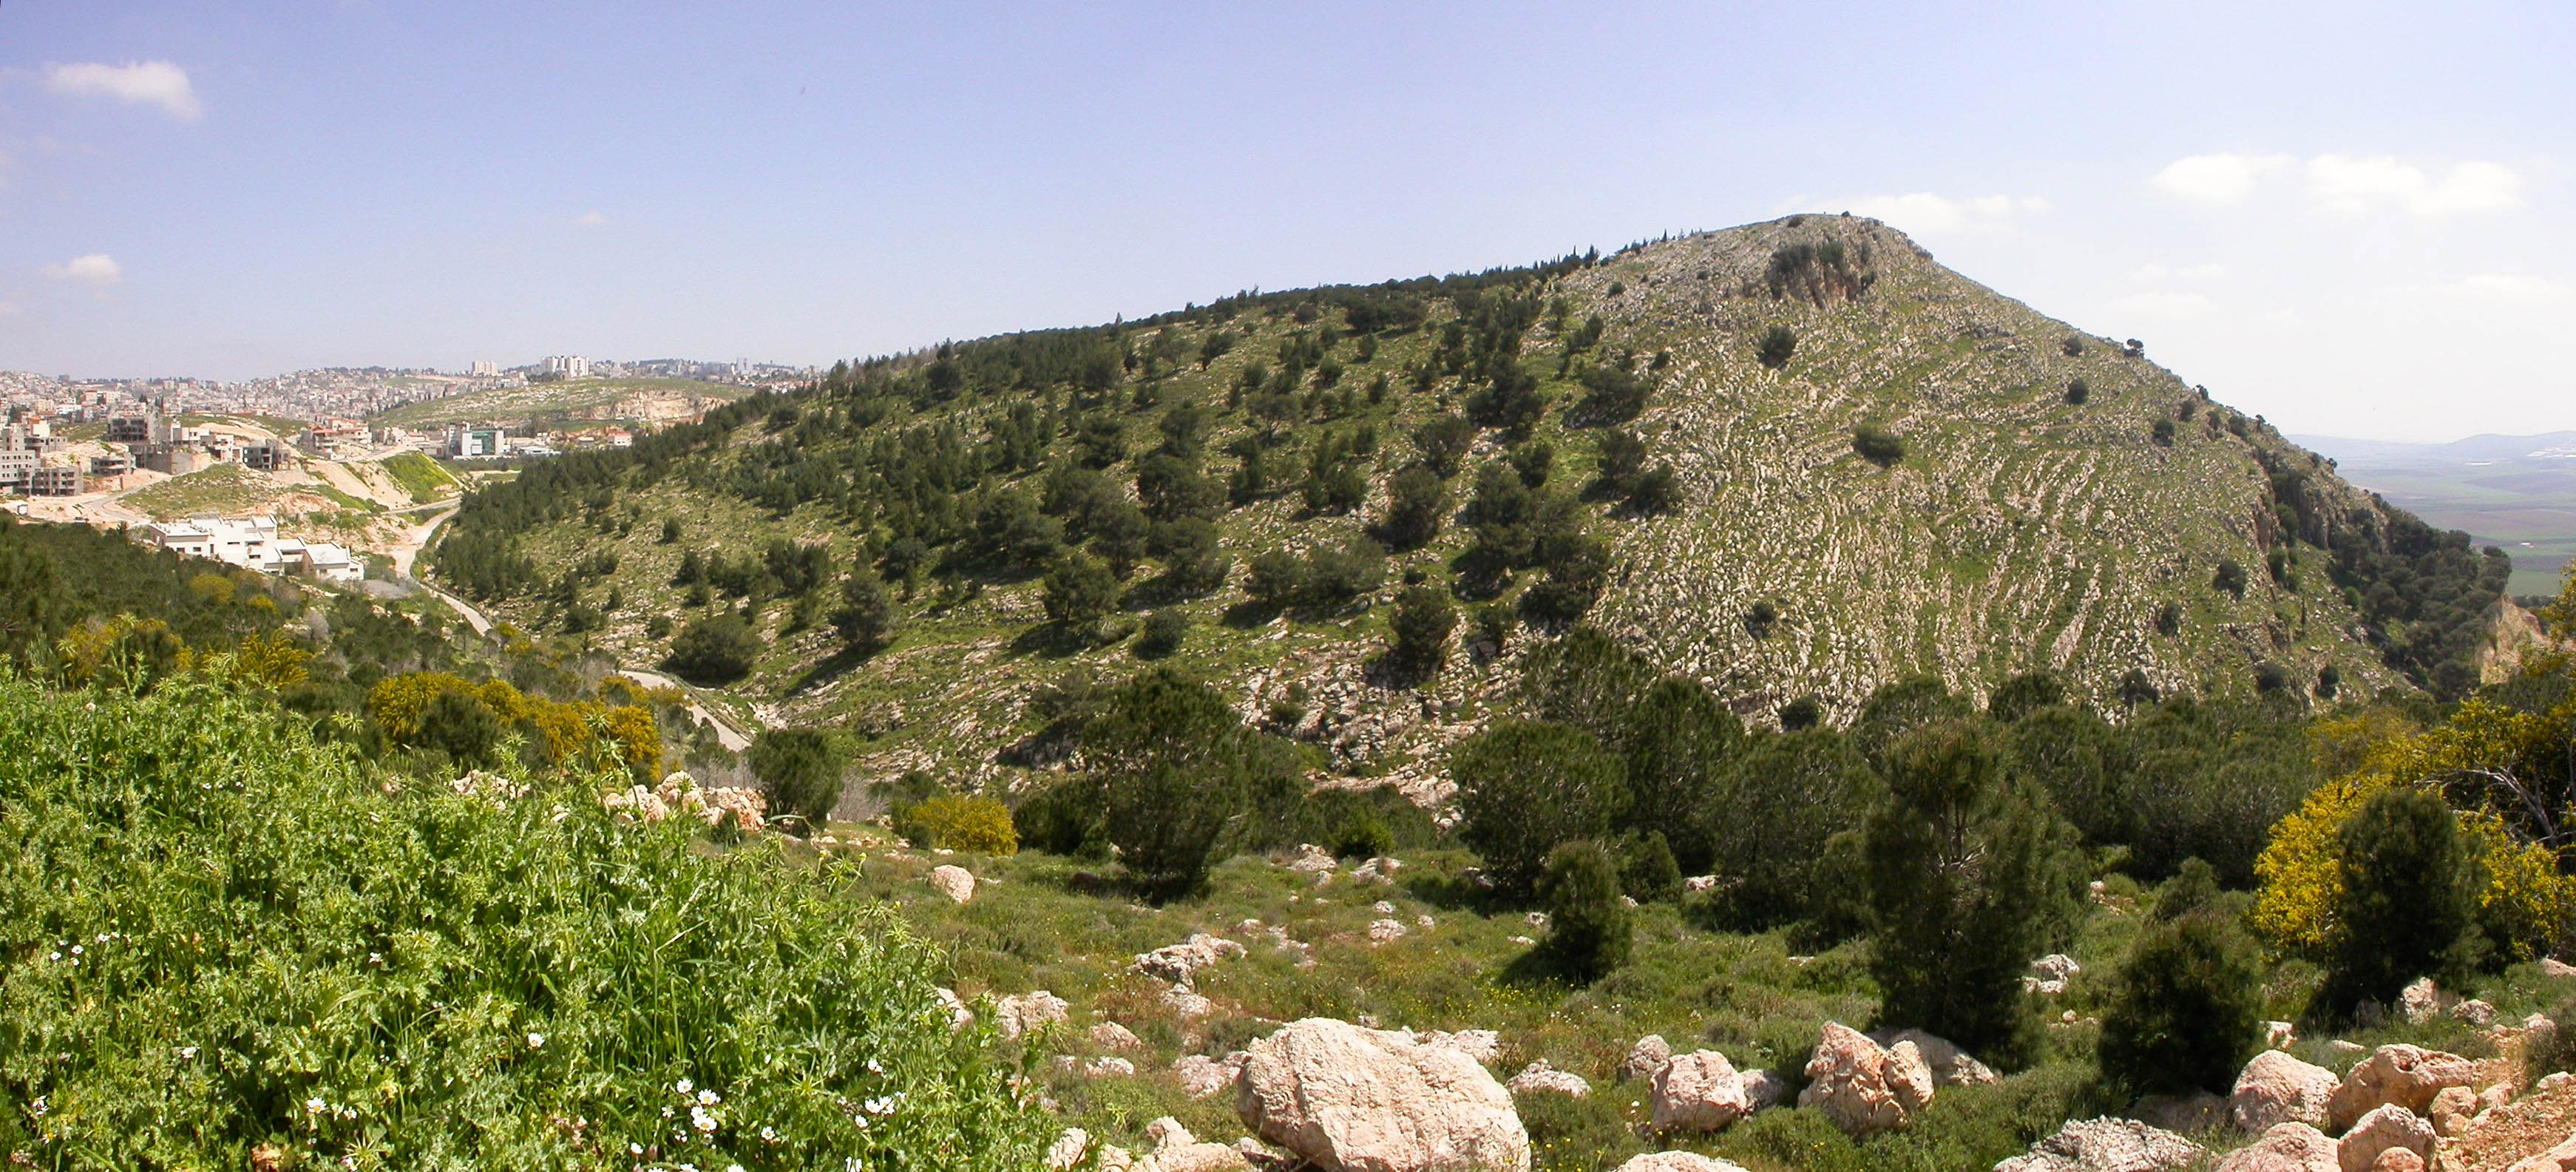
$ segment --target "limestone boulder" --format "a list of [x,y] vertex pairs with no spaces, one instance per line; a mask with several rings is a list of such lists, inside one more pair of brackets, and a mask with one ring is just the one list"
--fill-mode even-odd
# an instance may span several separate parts
[[941,865],[931,871],[928,878],[929,885],[955,903],[963,904],[971,900],[975,892],[976,880],[972,873],[961,867],[953,865]]
[[2328,1069],[2310,1064],[2279,1050],[2265,1050],[2250,1060],[2234,1085],[2229,1098],[2230,1116],[2237,1127],[2248,1132],[2267,1132],[2280,1123],[2299,1122],[2320,1129],[2332,1123],[2331,1104],[2340,1082]]
[[2409,984],[2400,992],[2396,1008],[2401,1017],[2410,1024],[2421,1025],[2433,1020],[2440,1012],[2443,999],[2439,988],[2431,978],[2425,976]]
[[1652,1126],[1658,1130],[1681,1130],[1708,1133],[1719,1131],[1750,1112],[1751,1107],[1738,1072],[1723,1054],[1709,1049],[1676,1056],[1656,1072],[1651,1081]]
[[1838,1023],[1827,1022],[1818,1045],[1803,1071],[1809,1084],[1798,1096],[1798,1106],[1816,1110],[1846,1133],[1858,1137],[1904,1127],[1933,1099],[1935,1084],[1931,1072],[1914,1043],[1905,1040],[1883,1048],[1863,1034]]
[[1516,1095],[1545,1092],[1562,1094],[1579,1098],[1589,1095],[1592,1089],[1587,1080],[1572,1072],[1557,1070],[1542,1060],[1533,1062],[1506,1083],[1506,1088]]
[[1897,1031],[1879,1031],[1869,1034],[1870,1039],[1883,1047],[1891,1047],[1901,1042],[1911,1043],[1930,1069],[1936,1088],[1957,1085],[1989,1085],[1999,1081],[1998,1074],[1950,1041],[1917,1029],[1909,1028]]
[[1252,1045],[1237,1083],[1237,1112],[1254,1133],[1327,1172],[1528,1172],[1532,1148],[1508,1092],[1476,1059],[1454,1047],[1428,1044],[1404,1033],[1372,1030],[1337,1020],[1316,1018],[1293,1023]]
[[2372,1172],[2382,1153],[2394,1148],[2409,1148],[2419,1159],[2430,1161],[2436,1139],[2432,1124],[2413,1111],[2396,1103],[2387,1103],[2375,1108],[2363,1116],[2339,1141],[2338,1160],[2342,1172]]
[[2368,1113],[2382,1105],[2396,1105],[2419,1117],[2428,1111],[2434,1096],[2447,1086],[2472,1086],[2474,1079],[2473,1063],[2459,1056],[2404,1044],[2381,1046],[2349,1071],[2330,1102],[2332,1121],[2336,1130],[2349,1129]]
[[1672,1051],[1665,1039],[1659,1035],[1650,1034],[1636,1040],[1623,1060],[1619,1069],[1621,1080],[1643,1080],[1651,1078],[1655,1071],[1672,1058]]
[[1190,986],[1197,974],[1223,960],[1241,958],[1247,951],[1239,942],[1204,933],[1195,933],[1186,941],[1134,956],[1130,971],[1152,977],[1175,985]]
[[1028,993],[1004,997],[995,1003],[995,1018],[997,1027],[1005,1038],[1018,1038],[1035,1032],[1049,1025],[1066,1022],[1069,1004],[1045,989]]
[[2285,1122],[2271,1127],[2253,1144],[2224,1156],[2214,1165],[2213,1172],[2341,1172],[2337,1141],[2307,1123]]
[[2384,1150],[2371,1165],[2371,1172],[2426,1172],[2427,1162],[2410,1149],[2401,1147]]
[[1195,1054],[1184,1056],[1175,1061],[1171,1069],[1185,1095],[1194,1100],[1212,1097],[1233,1087],[1246,1058],[1244,1052],[1237,1052],[1220,1059]]
[[1995,1164],[1995,1172],[2175,1172],[2203,1156],[2204,1149],[2185,1138],[2138,1121],[2105,1117],[2067,1124],[2056,1133],[2036,1143],[2029,1153]]
[[1783,1078],[1768,1069],[1739,1072],[1748,1104],[1748,1113],[1757,1113],[1780,1105],[1789,1099],[1791,1091],[1790,1084]]
[[1746,1172],[1741,1166],[1725,1160],[1689,1152],[1672,1151],[1644,1154],[1633,1157],[1619,1166],[1616,1172]]
[[1147,1155],[1134,1165],[1134,1172],[1245,1172],[1253,1167],[1242,1151],[1232,1146],[1210,1142],[1203,1142],[1164,1148]]
[[2427,1113],[2427,1118],[2438,1136],[2449,1137],[2459,1136],[2466,1131],[2472,1118],[2480,1111],[2479,1096],[2466,1086],[2444,1087],[2434,1098]]

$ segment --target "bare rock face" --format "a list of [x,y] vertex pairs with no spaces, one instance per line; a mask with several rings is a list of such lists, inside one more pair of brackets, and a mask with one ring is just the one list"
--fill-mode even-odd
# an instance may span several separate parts
[[1676,1056],[1657,1071],[1652,1080],[1652,1125],[1659,1130],[1684,1130],[1707,1133],[1719,1131],[1750,1112],[1751,1107],[1740,1076],[1724,1055],[1716,1051],[1703,1050]]
[[1064,1023],[1067,1019],[1068,1003],[1045,989],[1029,993],[1004,997],[995,1003],[996,1024],[1005,1038],[1018,1038],[1051,1024]]
[[2398,1013],[2409,1023],[2419,1025],[2429,1022],[2441,1011],[2441,992],[2431,977],[2423,977],[2409,984],[2400,993],[2397,1006]]
[[2331,1103],[2339,1084],[2332,1071],[2302,1061],[2280,1050],[2266,1050],[2250,1060],[2234,1085],[2229,1100],[2230,1115],[2238,1128],[2248,1132],[2266,1132],[2283,1122],[2297,1122],[2321,1129],[2332,1122]]
[[975,890],[976,878],[964,868],[953,865],[941,865],[930,872],[928,879],[929,885],[955,903],[963,904],[972,899]]
[[2063,954],[2051,954],[2032,961],[2030,974],[2022,978],[2026,992],[2043,995],[2057,995],[2065,992],[2071,976],[2082,971],[2082,966],[2072,958]]
[[2554,958],[2545,958],[2539,963],[2542,975],[2553,978],[2565,978],[2576,977],[2576,966]]
[[1559,1093],[1579,1098],[1589,1095],[1592,1089],[1587,1080],[1572,1072],[1557,1070],[1542,1060],[1533,1062],[1506,1083],[1506,1088],[1516,1095],[1543,1092]]
[[2185,1167],[2204,1153],[2200,1146],[2182,1137],[2137,1121],[2107,1117],[2067,1124],[2059,1132],[2036,1143],[2028,1154],[1997,1163],[1994,1172],[2168,1172]]
[[1930,1070],[1936,1087],[1956,1085],[1990,1085],[2000,1080],[1996,1073],[1953,1043],[1918,1029],[1910,1028],[1898,1031],[1881,1031],[1870,1034],[1870,1039],[1883,1047],[1892,1047],[1900,1042],[1912,1043]]
[[2364,1116],[2381,1105],[2397,1105],[2418,1116],[2429,1110],[2434,1096],[2447,1086],[2472,1086],[2474,1079],[2473,1064],[2466,1058],[2404,1044],[2384,1045],[2350,1070],[2330,1101],[2332,1121],[2337,1129],[2350,1129]]
[[2224,1156],[2213,1168],[2213,1172],[2341,1172],[2336,1141],[2306,1123],[2288,1122],[2274,1125],[2255,1143]]
[[1742,1167],[1728,1161],[1694,1153],[1676,1151],[1645,1154],[1633,1157],[1619,1166],[1616,1172],[1746,1172]]
[[1330,852],[1312,844],[1301,844],[1293,858],[1287,865],[1291,871],[1303,873],[1322,873],[1334,871],[1338,866],[1338,862]]
[[2497,1010],[2492,1004],[2480,999],[2469,999],[2450,1007],[2450,1014],[2455,1019],[2476,1028],[2483,1029],[2493,1024],[2497,1015]]
[[1671,1047],[1661,1035],[1650,1034],[1640,1038],[1631,1048],[1620,1066],[1620,1077],[1624,1080],[1647,1080],[1672,1057]]
[[1531,1146],[1508,1092],[1480,1063],[1459,1049],[1417,1041],[1408,1034],[1371,1030],[1336,1020],[1316,1018],[1297,1021],[1252,1045],[1237,1084],[1237,1112],[1254,1132],[1328,1172],[1528,1172]]
[[1864,1035],[1838,1023],[1827,1022],[1816,1050],[1803,1071],[1810,1083],[1798,1096],[1798,1106],[1818,1110],[1844,1132],[1857,1137],[1904,1127],[1933,1099],[1935,1085],[1931,1071],[1912,1042],[1904,1040],[1884,1049]]
[[1481,1064],[1492,1064],[1502,1052],[1498,1031],[1472,1029],[1458,1031],[1426,1031],[1419,1034],[1416,1040],[1425,1045],[1444,1047],[1460,1051]]
[[2411,1149],[2421,1162],[2430,1159],[2436,1139],[2432,1125],[2407,1107],[2390,1102],[2368,1112],[2339,1142],[2338,1159],[2342,1172],[2372,1172],[2382,1153],[2394,1148]]

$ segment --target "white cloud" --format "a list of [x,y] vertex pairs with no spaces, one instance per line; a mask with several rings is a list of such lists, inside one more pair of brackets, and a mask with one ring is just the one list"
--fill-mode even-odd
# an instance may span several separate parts
[[1996,195],[1955,199],[1924,191],[1900,195],[1869,197],[1851,202],[1850,209],[1859,214],[1882,220],[1909,232],[1935,235],[2002,228],[2017,216],[2046,213],[2052,206],[2045,198]]
[[600,212],[594,209],[573,218],[569,223],[578,227],[596,227],[605,226],[609,220]]
[[0,296],[0,319],[16,315],[23,311],[23,305],[12,296]]
[[119,283],[122,278],[122,267],[110,256],[102,253],[84,255],[60,264],[50,264],[43,267],[43,274],[54,279],[78,282],[101,288]]
[[2321,208],[2339,215],[2360,215],[2386,207],[2429,216],[2510,210],[2521,205],[2521,180],[2512,170],[2492,162],[2466,162],[2453,167],[2437,181],[2420,168],[2388,156],[2360,158],[2321,154],[2307,163],[2309,196]]
[[2202,293],[2151,291],[2134,294],[2115,303],[2115,307],[2126,312],[2165,318],[2185,318],[2202,316],[2215,309],[2215,303]]
[[2205,206],[2227,206],[2245,203],[2254,193],[2262,178],[2294,162],[2287,156],[2220,153],[2185,157],[2172,163],[2152,177],[2155,187],[2182,200]]
[[2173,280],[2202,280],[2213,279],[2225,275],[2225,265],[2214,262],[2170,267],[2160,263],[2150,263],[2130,273],[2132,280],[2142,282],[2159,282]]
[[2460,308],[2492,311],[2576,307],[2576,287],[2559,280],[2523,274],[2480,273],[2440,285],[2393,286],[2382,291],[2385,295],[2402,301],[2435,303]]
[[169,61],[152,61],[118,66],[99,63],[48,64],[44,69],[47,90],[59,94],[111,97],[128,103],[156,105],[178,118],[194,120],[203,110],[185,70]]

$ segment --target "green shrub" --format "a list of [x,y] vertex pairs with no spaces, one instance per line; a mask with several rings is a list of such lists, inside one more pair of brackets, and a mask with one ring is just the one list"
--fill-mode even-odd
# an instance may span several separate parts
[[1337,858],[1362,860],[1390,855],[1397,847],[1394,835],[1382,817],[1372,810],[1360,809],[1351,812],[1341,822],[1332,836],[1332,850]]
[[750,673],[764,644],[757,632],[738,615],[728,611],[690,622],[674,640],[671,649],[661,666],[694,684],[718,686],[738,681]]
[[941,796],[906,806],[894,821],[896,830],[918,847],[946,849],[993,855],[1015,854],[1020,845],[1011,812],[1001,801],[986,797]]
[[1775,370],[1783,368],[1795,353],[1798,338],[1786,325],[1773,325],[1764,332],[1757,343],[1757,356],[1762,365]]
[[894,601],[882,580],[872,569],[862,566],[843,583],[843,605],[833,613],[830,620],[836,632],[850,646],[866,649],[879,648],[890,639],[895,628],[896,616]]
[[2392,1004],[2403,987],[2418,977],[2433,976],[2456,988],[2466,976],[2483,940],[2475,928],[2476,892],[2484,886],[2464,848],[2456,818],[2438,795],[2401,787],[2374,794],[2338,831],[2340,891],[2322,998],[2328,1010],[2349,1012],[2365,1001]]
[[1458,786],[1462,814],[1461,837],[1481,858],[1502,893],[1522,899],[1533,893],[1546,858],[1561,842],[1604,836],[1628,803],[1624,765],[1587,732],[1561,725],[1513,720],[1500,724],[1462,743],[1451,755],[1451,774]]
[[1531,1140],[1534,1172],[1609,1172],[1627,1159],[1645,1150],[1612,1096],[1601,1094],[1578,1096],[1549,1091],[1514,1094],[1514,1105]]
[[1427,679],[1437,673],[1447,660],[1449,639],[1459,619],[1447,589],[1427,584],[1408,587],[1400,593],[1390,624],[1394,638],[1389,650],[1390,665],[1408,679]]
[[2526,1085],[2533,1085],[2550,1073],[2576,1070],[2576,999],[2563,999],[2545,1014],[2556,1028],[2530,1034],[2525,1041],[2523,1063]]
[[1868,821],[1865,850],[1876,940],[1872,969],[1883,991],[1882,1025],[1922,1027],[2006,1068],[2034,1054],[2038,1030],[2020,981],[2029,960],[2062,941],[2070,927],[2082,881],[2072,835],[2034,784],[2007,767],[1999,731],[1987,720],[1961,720],[1930,725],[1907,734],[1887,752],[1889,797]]
[[1084,727],[1082,742],[1107,841],[1120,849],[1123,864],[1141,892],[1152,898],[1166,899],[1191,893],[1201,885],[1221,838],[1251,809],[1303,790],[1294,757],[1282,742],[1244,727],[1223,696],[1164,667],[1141,672],[1111,695],[1103,711]]
[[1800,1109],[1774,1109],[1756,1114],[1731,1126],[1724,1134],[1720,1150],[1730,1156],[1797,1172],[1874,1172],[1879,1167],[1867,1158],[1860,1147],[1820,1112]]
[[1133,650],[1139,658],[1150,660],[1164,658],[1178,651],[1186,639],[1191,623],[1187,613],[1177,608],[1166,608],[1150,613],[1143,622]]
[[828,816],[841,795],[844,771],[827,733],[821,730],[788,728],[761,731],[747,752],[747,762],[764,790],[772,817],[788,815],[804,819],[809,826],[817,826]]
[[2090,389],[2085,379],[2079,377],[2069,381],[2066,387],[2064,397],[2066,402],[2072,405],[2082,405],[2088,401]]
[[1678,899],[1682,892],[1683,876],[1665,834],[1660,831],[1648,831],[1641,835],[1633,834],[1621,837],[1619,855],[1622,891],[1641,902],[1666,902]]
[[[688,819],[620,826],[599,806],[592,780],[514,800],[408,788],[224,682],[186,676],[147,698],[48,696],[21,679],[0,684],[0,898],[0,947],[12,960],[0,1000],[0,1097],[44,1108],[0,1115],[0,1146],[44,1167],[247,1168],[268,1144],[298,1167],[603,1168],[650,1144],[656,1165],[773,1170],[859,1166],[998,1172],[1034,1167],[1055,1125],[1018,1101],[980,1023],[953,1035],[935,989],[945,963],[890,915],[844,901],[836,881],[788,864],[761,838],[734,852],[708,852]],[[888,1103],[860,1124],[851,1104]]]
[[1762,929],[1806,918],[1822,910],[1821,900],[1835,891],[1820,869],[1831,861],[1829,846],[1835,835],[1860,828],[1885,788],[1844,734],[1825,728],[1754,738],[1716,774],[1708,799],[1690,815],[1697,839],[1707,844],[1709,869],[1730,881],[1712,906],[1719,922],[1741,929]]
[[1620,872],[1609,851],[1593,839],[1563,842],[1548,853],[1538,887],[1549,918],[1548,938],[1541,944],[1560,971],[1583,981],[1596,979],[1628,963],[1633,941],[1633,923],[1623,902]]
[[2225,1093],[2256,1046],[2262,994],[2261,979],[2250,958],[2250,946],[2222,916],[2203,911],[2155,926],[2137,943],[2117,977],[2110,1004],[2103,1014],[2098,1050],[2103,1074],[2117,1085],[2138,1093],[2188,1094],[2200,1090]]
[[1852,444],[1854,451],[1870,462],[1883,468],[1890,466],[1903,459],[1907,451],[1902,438],[1895,433],[1873,424],[1863,424],[1854,427]]

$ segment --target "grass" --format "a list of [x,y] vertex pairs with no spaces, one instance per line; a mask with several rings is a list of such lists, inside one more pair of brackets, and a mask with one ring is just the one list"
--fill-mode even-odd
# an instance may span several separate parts
[[389,778],[219,677],[172,679],[149,697],[49,695],[21,678],[0,678],[0,954],[9,958],[0,1002],[0,1099],[25,1108],[0,1115],[0,1146],[44,1167],[250,1167],[266,1147],[300,1165],[362,1168],[893,1167],[1018,1172],[1051,1133],[1007,1088],[979,1030],[952,1034],[936,996],[937,957],[885,913],[844,897],[831,871],[781,865],[771,839],[715,854],[695,846],[682,823],[622,827],[602,811],[588,781],[504,801]]
[[379,463],[410,496],[414,503],[427,503],[454,495],[460,489],[457,480],[435,461],[420,452],[405,451],[387,457]]
[[254,511],[272,502],[280,495],[280,488],[264,476],[231,464],[219,464],[196,472],[153,484],[122,497],[126,504],[162,520],[209,514],[234,514]]
[[698,396],[728,402],[752,394],[750,388],[694,380],[647,378],[603,378],[496,388],[406,404],[371,419],[375,425],[420,428],[456,423],[500,422],[575,425],[580,421],[595,425],[611,422],[606,419],[579,421],[575,418],[604,408],[636,393],[665,393]]

